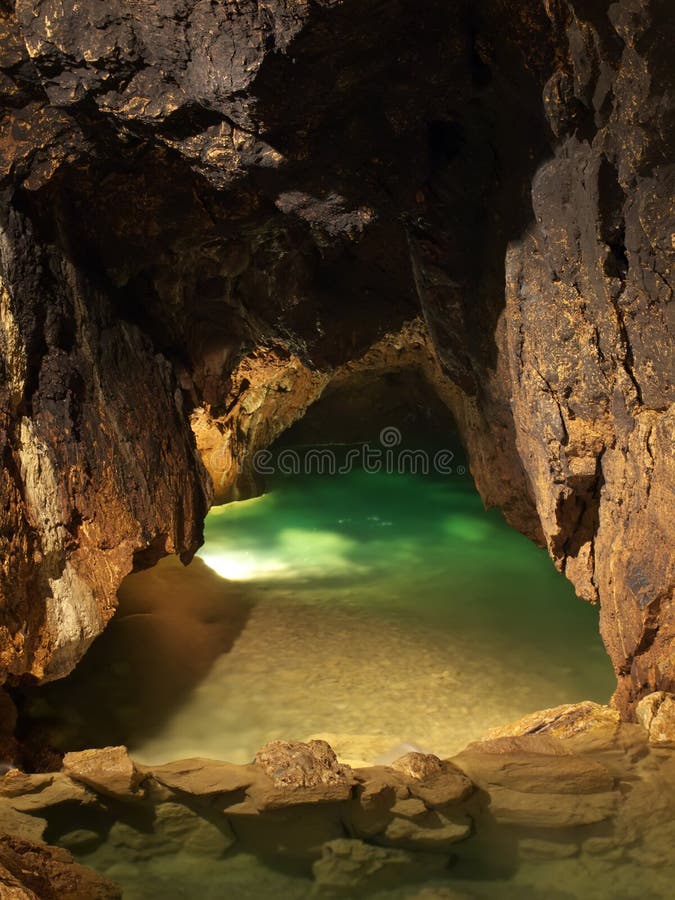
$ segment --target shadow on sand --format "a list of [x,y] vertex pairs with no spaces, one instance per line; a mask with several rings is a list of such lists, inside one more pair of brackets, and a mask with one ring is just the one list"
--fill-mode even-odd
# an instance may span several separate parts
[[131,749],[154,735],[188,699],[192,691],[204,680],[216,659],[229,651],[246,624],[255,594],[221,578],[198,557],[186,568],[176,557],[165,558],[153,568],[127,577],[118,592],[119,608],[114,618],[73,673],[65,679],[43,687],[27,690],[19,697],[25,734],[36,736],[37,732],[59,751],[123,744]]

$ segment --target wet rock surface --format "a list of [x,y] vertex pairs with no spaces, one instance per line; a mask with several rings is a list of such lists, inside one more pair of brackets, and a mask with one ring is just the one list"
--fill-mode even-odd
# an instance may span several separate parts
[[[185,891],[211,892],[225,882],[245,897],[378,896],[414,897],[423,890],[439,897],[510,898],[540,895],[598,899],[666,896],[672,877],[673,750],[650,742],[647,728],[626,723],[607,728],[608,708],[594,709],[595,724],[573,734],[520,734],[517,722],[511,734],[474,743],[450,761],[414,753],[385,766],[353,770],[341,799],[332,792],[345,773],[325,742],[280,743],[260,751],[261,765],[235,766],[219,761],[189,760],[143,769],[137,793],[86,792],[64,772],[30,776],[16,771],[0,778],[0,822],[2,828],[12,812],[12,832],[22,840],[48,840],[70,850],[82,862],[123,885],[127,897],[184,896]],[[89,757],[89,782],[104,785],[110,774],[104,754],[99,754],[100,773],[93,773],[95,756]],[[550,722],[560,711],[546,710],[539,714],[541,723]],[[578,715],[588,717],[588,704],[579,704]],[[59,783],[59,802],[49,790]]]

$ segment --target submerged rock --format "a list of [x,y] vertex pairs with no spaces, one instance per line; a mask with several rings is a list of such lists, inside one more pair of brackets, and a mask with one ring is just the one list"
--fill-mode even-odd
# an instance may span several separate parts
[[313,869],[316,893],[320,895],[341,894],[352,896],[353,891],[373,890],[395,887],[406,881],[413,880],[424,874],[427,878],[442,870],[446,864],[445,858],[409,853],[404,850],[376,847],[359,840],[343,838],[326,843],[323,847],[321,859],[314,863]]
[[169,802],[157,805],[153,829],[156,835],[176,852],[179,850],[193,856],[216,859],[236,843],[236,838],[225,820],[221,818],[217,825],[180,803]]

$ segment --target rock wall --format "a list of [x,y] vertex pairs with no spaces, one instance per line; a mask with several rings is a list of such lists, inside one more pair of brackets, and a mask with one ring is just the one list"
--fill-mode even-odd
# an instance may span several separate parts
[[644,692],[673,689],[675,659],[672,608],[672,371],[670,256],[672,252],[672,72],[666,0],[545,0],[461,2],[382,0],[215,4],[201,0],[157,0],[145,4],[20,0],[0,3],[0,187],[3,191],[0,422],[3,462],[0,519],[0,668],[5,678],[55,678],[69,671],[114,611],[116,588],[126,573],[171,552],[188,559],[198,544],[213,485],[218,501],[254,491],[250,454],[274,440],[332,384],[382,368],[421,371],[457,419],[480,493],[518,528],[544,544],[584,598],[601,604],[602,632],[619,678],[618,703],[626,714]]

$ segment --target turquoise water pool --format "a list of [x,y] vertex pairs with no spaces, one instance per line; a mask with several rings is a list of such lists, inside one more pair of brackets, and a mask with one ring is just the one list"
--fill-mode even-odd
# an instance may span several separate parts
[[205,756],[246,763],[267,740],[326,737],[343,759],[360,764],[387,760],[405,744],[448,756],[493,728],[537,709],[585,699],[608,701],[614,678],[598,634],[597,610],[579,599],[545,553],[505,524],[499,511],[486,511],[469,477],[455,475],[371,474],[359,469],[345,475],[276,476],[263,496],[213,509],[206,521],[205,544],[187,569],[173,558],[126,580],[120,593],[120,611],[69,679],[37,690],[29,706],[35,720],[54,724],[53,741],[62,749],[123,743],[140,762],[158,762],[190,756]]

